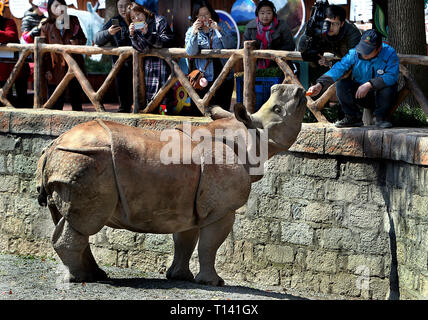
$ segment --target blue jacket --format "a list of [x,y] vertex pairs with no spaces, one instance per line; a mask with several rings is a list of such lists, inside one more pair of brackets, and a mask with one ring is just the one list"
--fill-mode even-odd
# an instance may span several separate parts
[[[212,29],[208,35],[201,31],[196,34],[192,33],[192,26],[187,30],[185,38],[185,50],[188,55],[196,55],[200,53],[201,49],[210,49],[210,38],[213,34],[212,49],[236,49],[236,39],[235,35],[226,24],[222,20],[218,24],[222,30],[220,33],[222,36],[220,39]],[[205,78],[209,81],[213,81],[214,77],[214,72],[212,59],[207,66],[205,73]],[[199,59],[194,59],[196,68],[203,71],[204,67],[206,63],[206,59],[201,59],[197,58]],[[227,59],[220,59],[223,65],[226,63]],[[231,78],[234,74],[230,72],[227,78]]]
[[328,85],[336,81],[352,68],[352,76],[353,80],[360,84],[370,82],[375,90],[381,89],[385,87],[394,85],[397,82],[399,73],[399,59],[394,49],[390,46],[384,43],[383,42],[382,48],[378,55],[374,58],[370,60],[364,60],[359,58],[355,49],[351,49],[348,53],[327,72],[316,81],[320,83],[324,86]]

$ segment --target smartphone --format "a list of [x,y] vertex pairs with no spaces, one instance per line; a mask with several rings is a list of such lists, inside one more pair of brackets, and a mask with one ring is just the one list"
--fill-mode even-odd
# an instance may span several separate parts
[[113,18],[112,21],[112,25],[115,26],[119,26],[119,20],[117,18]]
[[134,23],[135,29],[141,29],[145,28],[146,24],[143,20],[142,22],[138,22]]

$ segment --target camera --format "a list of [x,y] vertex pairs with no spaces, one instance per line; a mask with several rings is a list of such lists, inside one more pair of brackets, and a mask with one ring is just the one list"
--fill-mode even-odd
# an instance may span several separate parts
[[299,43],[299,47],[303,49],[301,54],[304,61],[315,62],[319,60],[318,54],[322,54],[322,44],[330,29],[331,22],[327,21],[324,21],[325,17],[325,10],[329,5],[328,0],[317,0],[311,9],[310,17],[307,23],[305,32],[300,41],[305,43]]

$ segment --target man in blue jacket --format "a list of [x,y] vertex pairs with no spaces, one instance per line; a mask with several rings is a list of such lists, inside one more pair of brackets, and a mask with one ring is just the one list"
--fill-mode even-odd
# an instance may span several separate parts
[[388,128],[393,126],[388,120],[389,115],[397,96],[397,83],[399,71],[399,59],[394,49],[388,45],[382,42],[381,35],[375,30],[368,30],[363,34],[360,43],[338,62],[327,72],[317,80],[317,84],[309,88],[308,92],[315,96],[321,91],[324,86],[328,87],[343,76],[348,70],[352,70],[351,76],[337,83],[336,91],[339,102],[345,115],[344,119],[340,120],[335,123],[335,127],[358,127],[363,125],[361,107],[374,109],[374,114],[376,118],[375,124],[382,128]]

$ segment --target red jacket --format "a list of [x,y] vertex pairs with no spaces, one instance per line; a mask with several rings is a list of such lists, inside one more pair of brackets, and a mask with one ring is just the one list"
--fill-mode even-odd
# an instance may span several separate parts
[[[0,16],[0,44],[15,43],[19,43],[17,27],[13,19],[4,18]],[[0,63],[0,81],[6,81],[8,78],[15,64],[9,63]]]

